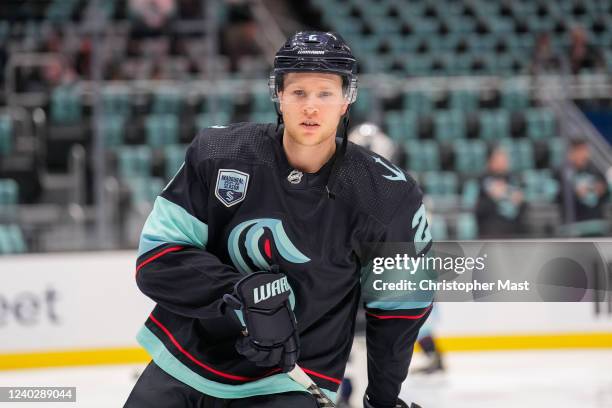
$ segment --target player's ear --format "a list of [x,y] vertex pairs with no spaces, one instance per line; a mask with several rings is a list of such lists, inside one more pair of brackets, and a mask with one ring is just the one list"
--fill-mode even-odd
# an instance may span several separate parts
[[341,114],[342,116],[346,114],[349,104],[350,103],[345,103],[342,105]]

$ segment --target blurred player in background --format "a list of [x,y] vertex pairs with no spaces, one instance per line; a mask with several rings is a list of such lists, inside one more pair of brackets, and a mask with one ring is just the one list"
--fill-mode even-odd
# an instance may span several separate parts
[[[414,257],[426,253],[432,244],[421,192],[415,181],[398,167],[347,140],[348,114],[357,92],[357,62],[343,39],[334,33],[300,32],[291,37],[278,51],[268,85],[278,114],[278,125],[246,123],[204,129],[189,146],[184,164],[156,201],[141,235],[136,277],[139,288],[157,304],[137,338],[153,358],[132,391],[125,407],[286,408],[316,408],[316,399],[287,375],[298,363],[329,396],[334,399],[349,356],[361,292],[362,265],[369,265],[367,242],[408,242],[414,249]],[[432,309],[431,301],[404,303],[371,300],[367,305],[368,386],[362,403],[368,408],[409,407],[398,396],[409,367],[416,335]]]

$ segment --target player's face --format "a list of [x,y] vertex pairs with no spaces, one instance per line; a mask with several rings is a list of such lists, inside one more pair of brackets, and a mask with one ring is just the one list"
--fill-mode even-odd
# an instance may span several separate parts
[[300,145],[313,146],[325,143],[335,143],[335,135],[341,117],[346,111],[348,104],[343,94],[342,79],[339,75],[322,73],[290,73],[285,76],[283,83],[283,91],[279,92],[280,108],[285,126],[286,132],[293,141]]

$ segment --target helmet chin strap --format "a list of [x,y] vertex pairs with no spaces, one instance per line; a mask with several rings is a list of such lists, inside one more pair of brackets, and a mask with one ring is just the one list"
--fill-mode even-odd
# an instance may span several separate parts
[[325,187],[327,193],[328,199],[335,199],[335,195],[333,191],[337,178],[339,170],[341,167],[344,160],[347,148],[348,142],[348,129],[350,118],[349,114],[351,105],[349,105],[346,112],[343,116],[341,123],[342,123],[342,142],[339,151],[337,151],[336,157],[329,175],[328,181]]

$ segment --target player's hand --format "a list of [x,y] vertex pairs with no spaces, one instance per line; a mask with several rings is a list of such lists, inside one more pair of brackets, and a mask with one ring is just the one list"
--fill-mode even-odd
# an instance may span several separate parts
[[253,273],[240,280],[235,286],[232,295],[226,294],[223,299],[231,308],[241,311],[245,325],[244,336],[236,342],[236,350],[258,366],[267,367],[279,366],[284,373],[292,370],[296,364],[299,353],[299,341],[295,317],[289,303],[289,297],[291,290],[285,275],[274,270],[273,272],[259,272]]
[[384,405],[376,405],[375,402],[370,399],[367,394],[365,394],[363,400],[363,402],[364,408],[421,408],[420,406],[414,403],[413,402],[410,406],[405,402],[399,398],[398,398],[396,403],[394,407],[391,407],[387,405],[383,406]]

